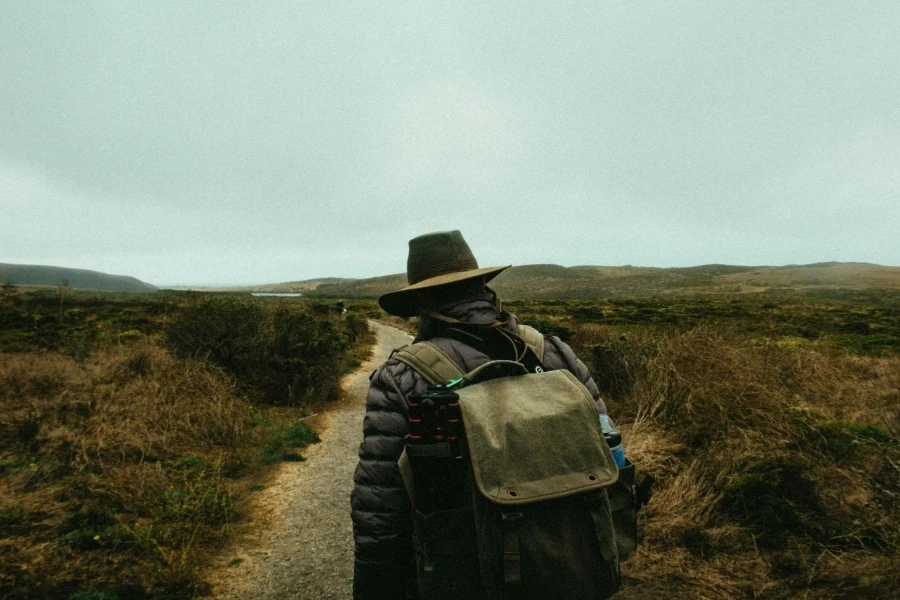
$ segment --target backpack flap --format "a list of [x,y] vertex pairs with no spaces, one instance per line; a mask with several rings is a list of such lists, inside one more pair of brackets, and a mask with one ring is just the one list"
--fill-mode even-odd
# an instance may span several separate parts
[[495,504],[513,506],[533,503],[600,489],[616,482],[618,473],[614,460],[603,438],[594,401],[587,389],[567,370],[559,370],[491,380],[457,390],[476,484],[481,494]]

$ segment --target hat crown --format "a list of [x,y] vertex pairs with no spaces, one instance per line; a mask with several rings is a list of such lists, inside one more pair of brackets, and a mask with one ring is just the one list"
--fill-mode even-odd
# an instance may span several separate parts
[[414,316],[419,312],[418,297],[422,291],[476,278],[486,284],[509,266],[480,268],[469,247],[458,230],[426,233],[409,241],[409,252],[407,264],[407,276],[408,284],[405,288],[386,293],[379,297],[379,304],[386,313],[404,317]]
[[478,264],[468,245],[459,230],[452,230],[425,234],[409,240],[409,252],[407,264],[407,284],[412,285],[431,278],[448,274],[478,269]]

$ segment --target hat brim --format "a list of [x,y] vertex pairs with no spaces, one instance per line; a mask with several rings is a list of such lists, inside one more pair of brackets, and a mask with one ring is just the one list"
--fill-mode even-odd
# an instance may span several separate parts
[[511,266],[506,266],[482,268],[451,273],[426,279],[396,291],[390,292],[381,296],[378,300],[379,304],[384,311],[395,316],[408,317],[417,315],[418,311],[415,301],[416,293],[427,288],[432,288],[480,277],[484,277],[486,283]]

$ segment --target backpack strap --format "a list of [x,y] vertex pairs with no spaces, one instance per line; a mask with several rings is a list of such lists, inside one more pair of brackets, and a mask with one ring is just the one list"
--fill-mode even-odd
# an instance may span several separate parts
[[521,324],[517,326],[517,335],[524,340],[527,345],[535,354],[540,362],[543,362],[544,348],[544,336],[537,330],[529,326]]
[[503,562],[504,590],[509,597],[516,598],[520,597],[521,585],[521,566],[520,531],[524,513],[517,511],[508,511],[501,509],[501,514],[503,526]]
[[[420,342],[404,346],[394,351],[393,357],[406,364],[423,376],[431,384],[438,384],[462,377],[466,375],[450,357],[436,346],[428,342]],[[526,325],[518,325],[516,333],[534,353],[539,362],[543,361],[544,349],[544,336],[538,330]]]
[[393,357],[409,366],[421,375],[431,384],[440,384],[463,377],[465,374],[447,354],[434,345],[428,342],[421,342],[404,346],[394,352]]

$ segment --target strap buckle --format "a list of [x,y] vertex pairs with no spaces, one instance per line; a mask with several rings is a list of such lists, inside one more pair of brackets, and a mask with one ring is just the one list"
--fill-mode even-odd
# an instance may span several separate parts
[[503,559],[504,582],[506,586],[518,586],[521,582],[521,558],[520,549],[519,526],[524,519],[523,513],[519,512],[502,512],[504,538]]

